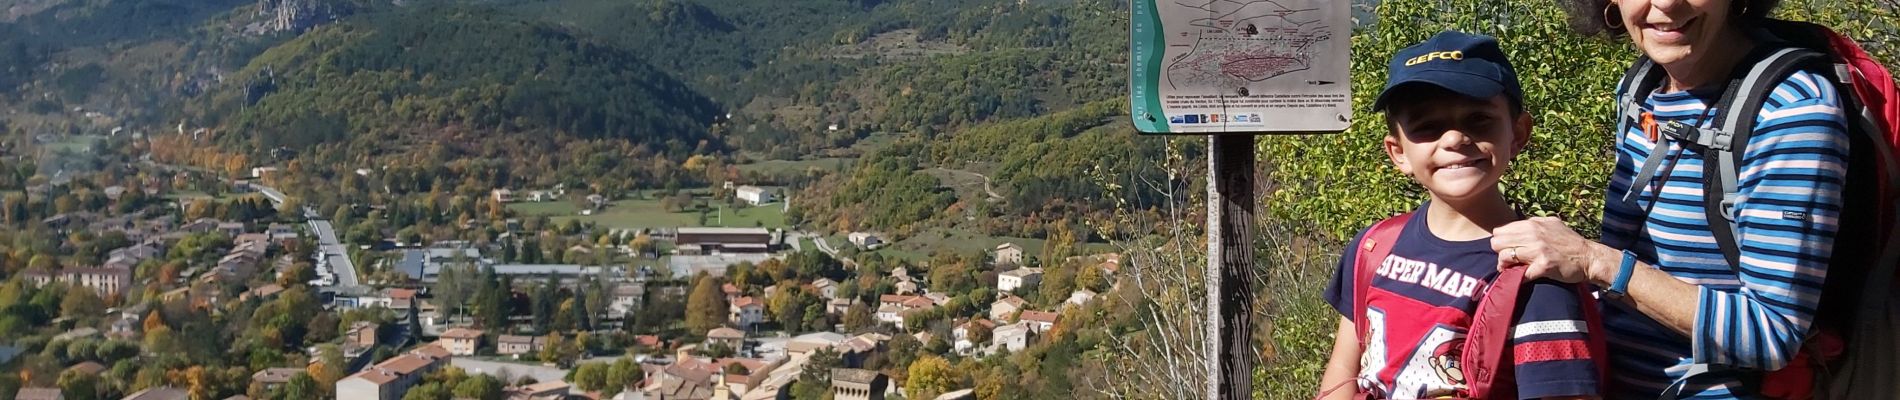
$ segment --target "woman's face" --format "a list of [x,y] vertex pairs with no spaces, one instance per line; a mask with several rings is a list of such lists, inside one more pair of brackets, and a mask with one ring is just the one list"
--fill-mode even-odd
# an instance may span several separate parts
[[1734,0],[1614,0],[1629,35],[1638,48],[1653,60],[1673,70],[1700,70],[1695,66],[1726,37],[1724,28],[1729,25],[1734,14],[1730,9]]

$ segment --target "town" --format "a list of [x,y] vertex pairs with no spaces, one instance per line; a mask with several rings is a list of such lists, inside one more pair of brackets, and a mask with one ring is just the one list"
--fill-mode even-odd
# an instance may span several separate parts
[[[0,318],[6,336],[24,338],[0,347],[0,365],[29,352],[42,353],[21,373],[47,376],[25,378],[15,399],[75,399],[122,392],[125,399],[181,399],[228,393],[231,399],[402,399],[451,392],[458,398],[557,399],[777,399],[976,398],[974,389],[943,378],[956,360],[978,360],[1021,352],[1065,327],[1065,316],[1088,312],[1121,268],[1116,254],[1078,255],[1047,263],[1015,243],[1002,243],[979,254],[940,254],[922,263],[872,257],[859,261],[849,255],[888,245],[877,233],[851,232],[840,240],[787,227],[672,227],[605,230],[515,218],[464,222],[462,229],[486,230],[483,240],[420,241],[402,234],[364,238],[339,219],[361,219],[345,211],[330,218],[269,186],[274,169],[262,166],[243,179],[227,180],[174,168],[175,180],[226,198],[176,196],[183,189],[164,179],[124,180],[111,174],[38,184],[5,199],[8,222],[31,219],[52,242],[79,250],[62,261],[36,255],[0,295],[10,307],[40,307],[42,299],[59,298],[37,313]],[[250,369],[194,372],[187,386],[162,385],[131,391],[101,383],[100,375],[130,374],[133,381],[167,381],[135,358],[231,351],[232,346],[249,346]],[[500,205],[578,200],[590,216],[612,201],[599,194],[577,196],[557,188],[544,191],[494,190],[482,201]],[[729,185],[719,197],[750,208],[783,207],[784,198],[767,188]],[[236,343],[206,342],[209,332],[221,321],[247,321]],[[1062,266],[1065,291],[1045,294],[1045,264]]]

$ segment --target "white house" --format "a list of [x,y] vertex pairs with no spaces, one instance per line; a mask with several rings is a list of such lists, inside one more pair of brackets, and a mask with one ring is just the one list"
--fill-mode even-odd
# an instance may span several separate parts
[[1026,321],[995,328],[992,335],[991,351],[995,351],[1000,348],[1012,352],[1020,352],[1029,345],[1033,330]]
[[849,242],[861,248],[871,249],[882,246],[884,243],[882,239],[874,233],[864,232],[853,232],[846,235]]
[[759,300],[749,296],[736,298],[730,305],[730,321],[741,328],[747,327],[759,323],[764,321],[763,306]]
[[989,314],[991,320],[998,321],[1005,321],[1011,315],[1022,309],[1026,303],[1022,298],[1010,295],[992,303]]
[[735,189],[736,196],[741,200],[755,206],[772,202],[774,199],[772,195],[763,188],[747,185],[745,186],[740,186]]
[[998,276],[998,290],[1006,292],[1015,290],[1024,287],[1033,287],[1039,284],[1043,273],[1043,268],[1019,268],[1014,270],[1004,272]]
[[902,315],[905,310],[902,306],[891,304],[884,304],[877,309],[876,318],[879,322],[890,324],[896,326],[902,326],[903,320]]
[[812,282],[812,288],[824,298],[829,300],[837,298],[838,283],[827,278],[820,278]]
[[979,329],[989,329],[993,332],[995,328],[995,322],[985,319],[975,319],[960,325],[953,329],[954,348],[957,353],[961,355],[969,355],[982,343],[972,340],[971,332]]
[[1086,289],[1079,289],[1072,292],[1067,301],[1067,303],[1075,306],[1083,306],[1097,296],[1098,294],[1093,291]]

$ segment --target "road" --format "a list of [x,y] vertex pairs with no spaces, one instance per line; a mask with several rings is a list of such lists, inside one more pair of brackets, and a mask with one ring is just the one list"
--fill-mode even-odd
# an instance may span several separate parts
[[[329,270],[337,277],[337,286],[354,287],[360,285],[355,266],[349,256],[347,247],[341,243],[334,227],[327,219],[323,219],[315,210],[309,207],[302,207],[311,232],[318,237],[318,257]],[[275,204],[281,205],[287,197],[276,189],[260,185],[252,184],[258,191]]]
[[812,238],[817,248],[822,252],[840,261],[846,266],[854,270],[858,268],[858,264],[853,259],[846,257],[840,255],[838,250],[831,247],[825,237],[816,235],[806,235]]

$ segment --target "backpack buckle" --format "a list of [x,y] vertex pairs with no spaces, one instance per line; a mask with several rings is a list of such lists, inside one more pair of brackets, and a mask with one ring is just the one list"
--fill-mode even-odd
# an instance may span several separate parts
[[1660,127],[1661,134],[1674,140],[1692,144],[1701,148],[1723,151],[1730,149],[1732,144],[1733,134],[1727,131],[1719,129],[1695,127],[1678,121],[1669,121]]
[[1738,215],[1735,206],[1741,202],[1741,195],[1737,193],[1724,194],[1720,204],[1721,209],[1720,214],[1731,223],[1735,223],[1738,219]]

